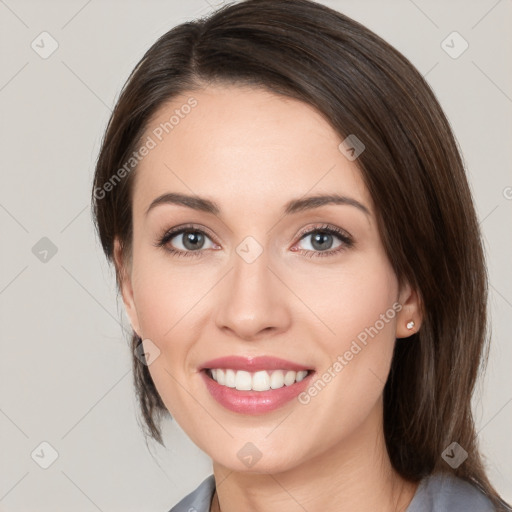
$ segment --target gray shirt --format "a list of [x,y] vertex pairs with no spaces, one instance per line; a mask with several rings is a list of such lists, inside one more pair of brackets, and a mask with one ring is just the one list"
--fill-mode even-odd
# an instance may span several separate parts
[[[405,512],[496,512],[488,498],[477,488],[468,482],[452,475],[438,473],[425,478],[421,481],[413,498]],[[169,511],[171,512],[208,512],[215,488],[214,474],[205,479],[196,489],[185,497]]]

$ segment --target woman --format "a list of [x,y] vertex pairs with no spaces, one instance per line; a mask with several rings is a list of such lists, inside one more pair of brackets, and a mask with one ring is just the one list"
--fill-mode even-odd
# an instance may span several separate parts
[[133,367],[137,393],[149,434],[163,444],[158,421],[168,411],[190,438],[213,459],[213,474],[171,510],[178,511],[449,511],[507,510],[487,476],[479,453],[470,399],[481,362],[486,357],[486,273],[478,223],[460,155],[446,119],[429,86],[408,60],[364,26],[326,7],[306,0],[248,0],[219,10],[206,19],[174,27],[151,47],[127,81],[108,126],[97,163],[93,192],[95,222],[105,254],[115,265],[117,281],[133,330]]

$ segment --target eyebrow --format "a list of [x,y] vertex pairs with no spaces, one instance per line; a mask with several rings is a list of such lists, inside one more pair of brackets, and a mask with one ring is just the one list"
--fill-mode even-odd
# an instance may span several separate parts
[[[291,200],[283,207],[283,215],[288,215],[317,208],[322,206],[331,204],[338,205],[348,205],[357,208],[368,216],[371,216],[369,208],[353,198],[336,194],[329,194],[327,195],[315,195]],[[217,215],[219,215],[221,211],[220,207],[214,201],[197,196],[193,196],[180,193],[166,193],[153,200],[147,209],[145,215],[159,205],[166,204],[174,204],[184,206],[196,210]]]

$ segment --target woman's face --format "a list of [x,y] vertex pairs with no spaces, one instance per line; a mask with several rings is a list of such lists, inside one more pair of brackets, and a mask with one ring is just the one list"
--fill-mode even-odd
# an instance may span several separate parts
[[[358,436],[372,436],[381,430],[382,392],[388,374],[396,337],[409,336],[405,325],[412,317],[419,326],[415,295],[407,286],[401,291],[379,236],[372,202],[352,153],[338,149],[342,139],[311,106],[261,89],[218,85],[174,99],[155,115],[143,139],[149,149],[138,165],[133,198],[133,261],[123,285],[123,298],[132,324],[150,355],[150,373],[167,409],[192,440],[216,462],[235,471],[285,471],[327,451],[349,445]],[[163,201],[149,206],[164,193],[190,196],[188,205]],[[336,203],[304,202],[312,196],[337,195],[348,199]],[[224,369],[225,386],[213,381],[204,367]],[[174,227],[187,227],[189,232],[169,236],[161,247],[157,243]],[[293,383],[293,368],[311,370],[303,381]],[[216,204],[217,212],[196,208],[205,200]],[[208,364],[209,360],[236,355],[243,359]],[[287,363],[266,359],[256,366],[249,365],[259,356],[284,359]],[[247,390],[248,384],[260,390]]]

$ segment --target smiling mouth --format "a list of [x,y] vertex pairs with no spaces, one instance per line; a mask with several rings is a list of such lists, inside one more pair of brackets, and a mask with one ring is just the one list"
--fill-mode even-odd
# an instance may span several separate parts
[[214,369],[206,368],[204,370],[207,376],[222,386],[235,389],[241,391],[268,391],[274,389],[279,389],[300,382],[310,374],[313,373],[313,370],[302,370],[298,371],[277,369],[273,370],[262,370],[254,372],[250,372],[243,370],[239,370],[220,368]]

